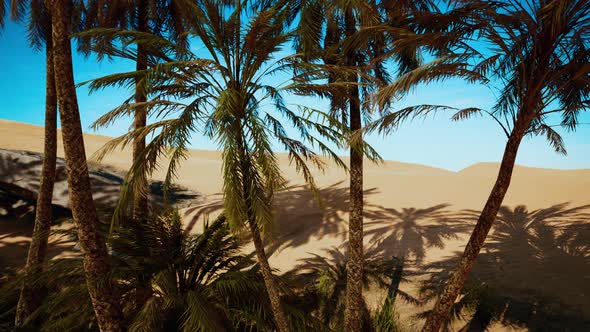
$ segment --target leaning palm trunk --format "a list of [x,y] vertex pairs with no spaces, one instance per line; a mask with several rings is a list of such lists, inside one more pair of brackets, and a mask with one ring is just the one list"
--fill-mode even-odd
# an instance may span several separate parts
[[58,99],[68,179],[70,203],[75,223],[77,227],[79,240],[84,257],[84,267],[89,295],[91,299],[98,324],[101,331],[122,331],[121,310],[119,306],[119,300],[116,296],[109,275],[111,269],[106,245],[103,238],[98,229],[99,222],[92,196],[76,93],[73,75],[71,46],[69,36],[70,19],[72,2],[68,0],[54,0],[51,7],[52,13],[52,19],[55,78]]
[[497,179],[488,199],[456,268],[429,316],[422,330],[424,332],[438,332],[449,316],[450,311],[472,268],[483,244],[495,220],[497,214],[509,187],[514,166],[519,146],[530,124],[532,117],[529,113],[523,111],[519,114],[513,130],[506,144]]
[[[144,187],[134,193],[133,208],[133,219],[136,221],[143,219],[148,209],[148,199],[147,194],[148,190]],[[141,73],[146,70],[148,66],[148,62],[147,53],[145,49],[142,45],[138,45],[137,49],[136,70]],[[147,5],[143,0],[138,5],[138,31],[143,32],[147,32]],[[144,128],[147,123],[147,115],[145,106],[135,108],[134,121],[134,129],[138,130]],[[133,147],[133,163],[139,163],[146,145],[144,136],[134,138]],[[137,78],[135,86],[135,103],[145,103],[147,100],[145,89],[141,83],[141,79]],[[145,178],[138,182],[143,185],[147,183]],[[146,177],[143,174],[139,176]]]
[[[243,129],[240,129],[237,141],[240,147],[239,155],[242,166],[241,173],[245,176],[242,179],[243,199],[246,203],[247,215],[247,224],[250,229],[257,259],[264,281],[266,290],[269,298],[273,315],[279,332],[288,332],[290,331],[285,312],[281,304],[280,294],[277,283],[274,277],[265,251],[264,244],[262,240],[260,227],[257,222],[256,217],[252,209],[252,198],[247,194],[250,192],[249,184],[251,183],[250,179],[253,175],[248,165],[250,156],[246,153],[247,149],[244,142],[243,135]],[[270,204],[270,201],[266,203]]]
[[266,289],[269,297],[274,318],[277,324],[277,327],[280,332],[289,332],[289,327],[288,322],[284,311],[282,307],[278,287],[275,279],[272,273],[261,237],[260,231],[255,221],[249,221],[249,225],[252,235],[258,262],[262,273]]
[[[37,275],[42,269],[47,253],[47,249],[50,226],[52,221],[52,199],[55,180],[57,145],[57,99],[55,81],[51,34],[50,31],[46,45],[46,101],[44,137],[44,152],[39,192],[37,196],[35,222],[25,268],[25,276]],[[15,318],[15,328],[21,328],[30,314],[38,308],[42,291],[25,278],[21,291]]]

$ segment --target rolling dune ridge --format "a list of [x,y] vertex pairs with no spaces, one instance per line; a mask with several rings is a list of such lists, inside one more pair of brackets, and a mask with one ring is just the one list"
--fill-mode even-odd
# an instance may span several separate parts
[[[572,323],[573,330],[590,323],[590,207],[590,170],[558,170],[517,166],[503,208],[473,271],[473,276],[485,283],[506,309],[502,316],[503,322],[494,324],[492,329],[503,330],[519,329],[519,321],[532,326],[552,326],[547,322],[558,319]],[[386,257],[405,257],[404,274],[412,281],[401,283],[401,289],[417,297],[434,286],[442,266],[450,266],[463,247],[495,179],[498,167],[496,163],[478,163],[457,172],[416,164],[387,161],[380,165],[367,163],[364,181],[366,248],[379,251]],[[271,266],[282,272],[288,272],[315,254],[331,258],[330,248],[341,248],[346,239],[348,212],[348,182],[345,173],[329,163],[325,172],[316,171],[316,180],[321,188],[323,208],[318,206],[284,154],[279,157],[288,182],[288,189],[276,196],[276,225],[269,237],[268,246]],[[221,211],[222,203],[220,192],[222,186],[220,152],[192,150],[189,157],[182,165],[177,183],[199,194],[191,204],[181,209],[187,231],[199,232],[203,219],[213,217]],[[43,152],[43,127],[0,120],[0,149]],[[14,222],[0,222],[0,249],[2,256],[11,255],[5,249],[15,242],[24,243],[17,247],[26,252],[27,227]],[[131,152],[117,151],[103,160],[103,164],[125,171],[130,165]],[[411,315],[429,309],[429,304],[416,306],[400,302],[398,311],[406,323],[412,325]],[[87,134],[85,140],[88,157],[108,141],[109,137]],[[383,296],[381,292],[369,291],[370,301],[375,306]],[[572,225],[580,230],[569,240],[562,240]],[[53,243],[52,255],[58,254],[64,243]],[[154,180],[163,180],[164,169],[154,174]],[[579,244],[577,253],[567,249],[572,243]],[[60,136],[58,156],[63,157]],[[524,227],[535,222],[535,229]],[[534,310],[531,303],[540,307]]]

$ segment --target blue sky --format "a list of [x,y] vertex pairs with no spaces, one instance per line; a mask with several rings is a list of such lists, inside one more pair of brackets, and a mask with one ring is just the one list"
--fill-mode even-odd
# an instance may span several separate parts
[[[384,159],[423,164],[454,170],[459,170],[478,162],[498,162],[501,158],[505,139],[500,128],[491,119],[485,118],[456,122],[450,122],[450,114],[439,113],[436,117],[404,125],[400,130],[388,137],[372,136],[367,139]],[[44,52],[32,50],[25,39],[26,33],[23,27],[9,21],[0,37],[0,118],[10,120],[42,125],[44,120],[45,67]],[[567,157],[555,153],[541,137],[523,140],[517,163],[528,166],[569,169],[590,168],[590,125],[581,125],[575,133],[562,132],[568,151]],[[494,94],[486,87],[468,84],[460,80],[449,80],[444,82],[419,87],[410,95],[399,103],[398,107],[417,104],[439,104],[457,107],[473,107],[489,108],[494,102]],[[90,133],[90,124],[107,111],[117,106],[129,95],[129,91],[111,89],[88,95],[88,91],[84,87],[77,89],[83,127]],[[81,82],[108,74],[133,70],[134,64],[128,61],[109,61],[97,62],[95,58],[86,59],[76,54],[74,58],[75,82]],[[100,134],[115,136],[127,132],[130,120],[99,131]],[[195,136],[192,141],[194,148],[215,149],[216,143]],[[590,123],[590,111],[581,116],[581,122]]]

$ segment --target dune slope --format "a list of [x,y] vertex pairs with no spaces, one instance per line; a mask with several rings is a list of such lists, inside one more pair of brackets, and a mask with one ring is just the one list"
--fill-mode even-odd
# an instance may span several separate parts
[[[495,292],[497,302],[506,307],[502,324],[494,324],[496,329],[504,330],[511,326],[515,328],[542,326],[560,318],[572,322],[573,329],[590,327],[590,301],[588,281],[590,277],[589,223],[590,185],[590,170],[561,170],[517,167],[497,225],[473,274]],[[414,282],[402,283],[402,289],[416,295],[434,285],[436,279],[445,276],[436,272],[448,270],[466,242],[470,229],[490,190],[499,165],[492,163],[479,163],[457,172],[413,164],[387,161],[382,165],[367,165],[365,183],[367,247],[381,251],[386,257],[406,255],[406,269]],[[320,210],[285,156],[279,158],[290,184],[289,189],[276,197],[276,226],[268,240],[272,267],[286,272],[301,264],[314,253],[330,258],[329,249],[342,246],[346,239],[348,213],[347,178],[343,171],[331,167],[324,173],[316,172],[325,207]],[[221,210],[221,164],[219,151],[192,150],[189,157],[180,170],[178,183],[204,196],[182,211],[188,231],[199,231],[200,223],[207,216],[212,217]],[[40,152],[43,148],[41,127],[0,120],[0,148]],[[105,164],[122,169],[130,166],[130,151],[118,151],[103,160]],[[110,139],[104,136],[85,135],[88,157]],[[428,309],[428,305],[419,307],[400,303],[402,317],[409,322],[412,314]],[[571,224],[579,226],[569,240],[564,238]],[[10,237],[7,230],[0,229],[0,245]],[[374,305],[382,295],[375,293],[370,298]],[[154,180],[161,180],[164,174],[160,171],[154,175]],[[533,221],[542,228],[525,228]],[[576,251],[570,250],[574,243],[578,245]],[[61,147],[58,156],[64,156]]]

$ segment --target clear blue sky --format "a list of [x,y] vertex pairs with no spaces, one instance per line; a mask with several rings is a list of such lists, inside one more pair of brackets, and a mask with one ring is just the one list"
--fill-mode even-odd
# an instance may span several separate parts
[[[407,124],[392,136],[386,137],[371,136],[368,140],[385,159],[424,164],[454,170],[459,170],[477,162],[496,162],[500,161],[505,139],[500,128],[490,119],[484,118],[452,123],[449,115],[441,113],[435,117]],[[44,52],[32,50],[25,39],[26,33],[23,27],[9,21],[0,37],[0,118],[39,125],[43,125],[45,71]],[[527,166],[569,169],[590,168],[590,125],[583,125],[574,133],[562,132],[568,151],[568,156],[556,155],[542,138],[529,138],[523,142],[517,162]],[[398,106],[426,103],[447,105],[457,107],[476,107],[489,108],[494,99],[492,92],[484,87],[465,83],[460,80],[450,80],[445,82],[419,87]],[[86,88],[79,88],[78,95],[83,127],[90,133],[89,125],[102,114],[118,105],[129,95],[129,91],[106,90],[89,96]],[[98,62],[93,58],[86,59],[79,55],[74,56],[74,66],[76,83],[113,73],[133,70],[134,64],[126,61]],[[130,121],[99,131],[100,134],[114,136],[122,134],[128,129]],[[194,136],[193,148],[216,149],[215,143]],[[581,122],[590,123],[590,111],[581,116]]]

